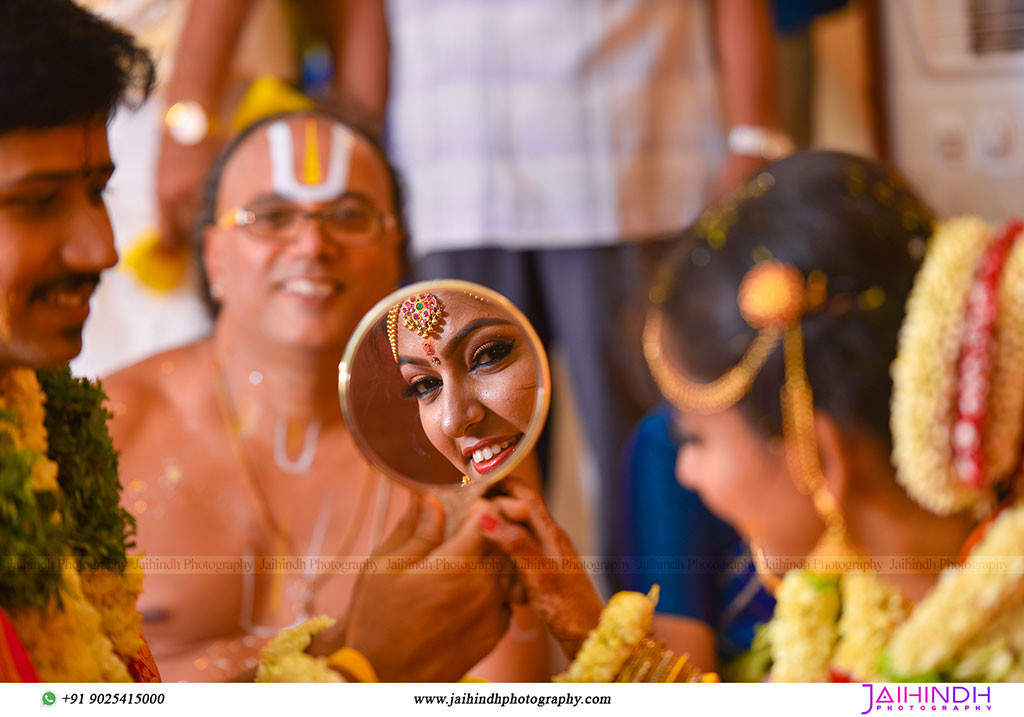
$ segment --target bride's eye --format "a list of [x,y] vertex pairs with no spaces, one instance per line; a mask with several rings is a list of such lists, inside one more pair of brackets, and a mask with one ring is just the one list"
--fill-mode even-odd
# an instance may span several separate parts
[[416,398],[421,400],[430,396],[442,387],[442,381],[437,377],[423,376],[412,381],[407,389],[403,393],[403,398]]
[[668,433],[671,440],[679,450],[689,445],[699,444],[701,441],[699,437],[683,428],[675,421],[671,421],[668,425]]
[[472,370],[486,367],[498,364],[510,354],[515,344],[515,340],[493,340],[479,347],[472,356],[470,364]]

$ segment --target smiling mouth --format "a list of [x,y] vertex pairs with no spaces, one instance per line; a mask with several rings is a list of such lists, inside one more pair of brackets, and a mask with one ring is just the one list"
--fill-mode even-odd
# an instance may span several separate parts
[[96,279],[89,277],[80,277],[61,280],[38,287],[31,293],[31,300],[38,302],[48,307],[60,310],[87,311],[90,299],[96,288],[98,283]]
[[499,440],[479,448],[473,447],[470,463],[479,474],[485,474],[494,470],[510,456],[514,451],[523,434]]
[[332,281],[323,279],[293,278],[281,282],[278,286],[281,291],[298,297],[310,299],[324,299],[343,289],[342,284]]

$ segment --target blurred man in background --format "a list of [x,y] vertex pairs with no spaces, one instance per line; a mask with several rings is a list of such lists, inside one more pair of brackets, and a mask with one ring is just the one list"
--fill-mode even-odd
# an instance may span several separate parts
[[[121,457],[127,507],[137,516],[139,545],[151,556],[175,557],[179,562],[168,573],[151,575],[139,603],[146,630],[166,680],[227,680],[255,666],[259,648],[281,628],[312,616],[345,614],[358,573],[325,572],[293,562],[299,556],[347,559],[370,554],[409,496],[386,480],[364,460],[342,418],[337,395],[337,363],[360,317],[397,285],[401,268],[402,224],[395,178],[379,147],[357,125],[323,113],[303,111],[261,119],[232,142],[213,172],[202,215],[202,257],[217,316],[211,336],[128,367],[105,381],[114,414],[112,433]],[[515,661],[494,663],[482,673],[494,679],[545,679],[547,674],[543,633],[536,629],[534,642],[509,643]],[[280,569],[269,573],[216,568],[216,557],[281,558]],[[490,573],[476,588],[483,590],[500,578]]]

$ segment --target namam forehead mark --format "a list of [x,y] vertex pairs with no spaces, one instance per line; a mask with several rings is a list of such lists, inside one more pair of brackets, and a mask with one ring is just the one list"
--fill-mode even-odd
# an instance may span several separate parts
[[391,179],[384,159],[369,141],[337,121],[315,114],[290,117],[272,122],[245,139],[228,160],[218,190],[218,212],[249,203],[258,197],[275,196],[296,202],[313,203],[333,201],[350,192],[365,195],[386,210],[393,210]]
[[318,121],[313,115],[301,119],[295,129],[283,120],[272,123],[267,129],[266,135],[269,151],[272,187],[279,196],[296,201],[321,202],[332,200],[343,194],[348,186],[352,151],[355,144],[355,137],[348,129],[336,123],[330,124],[325,149],[326,167],[321,167],[321,157]]

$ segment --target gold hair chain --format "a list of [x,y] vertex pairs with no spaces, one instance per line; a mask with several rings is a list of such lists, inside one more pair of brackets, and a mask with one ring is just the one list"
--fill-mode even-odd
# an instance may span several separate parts
[[703,414],[718,413],[731,407],[750,391],[754,381],[779,342],[781,334],[778,330],[771,329],[760,331],[739,362],[716,380],[705,384],[697,383],[683,378],[669,364],[662,352],[661,345],[663,320],[660,310],[652,309],[648,315],[643,332],[643,350],[653,377],[659,389],[668,400],[681,409]]
[[784,350],[786,381],[780,393],[783,419],[783,432],[786,439],[786,454],[790,472],[801,481],[797,486],[805,493],[811,496],[816,511],[824,522],[828,533],[833,536],[844,534],[846,529],[845,521],[840,507],[833,494],[826,486],[818,449],[815,430],[813,393],[806,375],[802,331],[798,322],[786,330],[783,344]]

